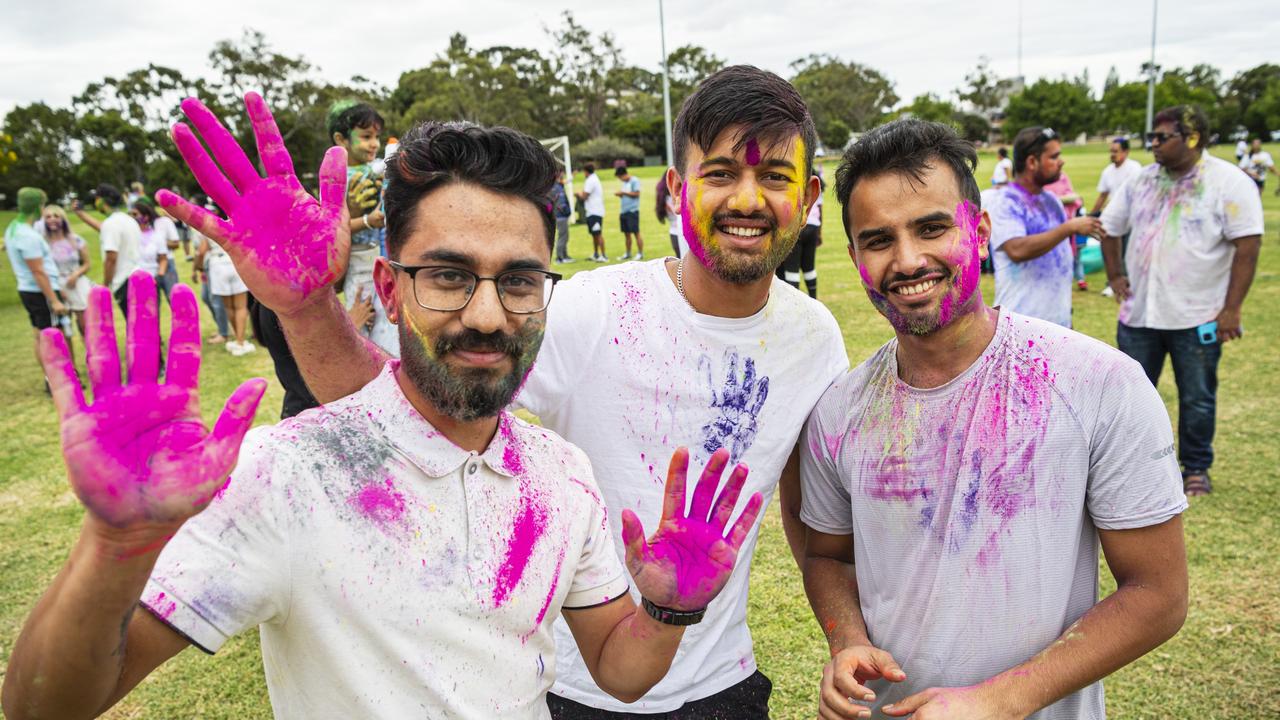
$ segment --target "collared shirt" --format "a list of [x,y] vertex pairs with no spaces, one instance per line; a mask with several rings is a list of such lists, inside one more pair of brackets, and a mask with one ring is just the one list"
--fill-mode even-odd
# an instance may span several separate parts
[[553,434],[503,413],[496,436],[482,454],[460,449],[433,428],[409,403],[397,383],[394,360],[367,386],[351,396],[248,434],[230,483],[205,510],[187,522],[162,553],[143,595],[144,606],[204,650],[214,652],[232,635],[259,625],[266,678],[275,715],[284,718],[353,717],[548,718],[545,695],[556,674],[551,624],[563,607],[588,607],[618,598],[629,585],[615,551],[603,505],[584,453]]
[[1149,165],[1111,197],[1101,219],[1106,234],[1117,237],[1130,233],[1125,262],[1129,278],[1130,295],[1120,306],[1119,320],[1127,326],[1171,330],[1192,328],[1216,318],[1224,306],[1236,239],[1263,234],[1262,206],[1255,183],[1231,163],[1206,155],[1181,178],[1172,179],[1160,164]]
[[1113,163],[1108,163],[1101,173],[1097,189],[1098,193],[1105,193],[1114,194],[1141,171],[1143,166],[1137,161],[1132,158],[1128,158],[1118,167]]

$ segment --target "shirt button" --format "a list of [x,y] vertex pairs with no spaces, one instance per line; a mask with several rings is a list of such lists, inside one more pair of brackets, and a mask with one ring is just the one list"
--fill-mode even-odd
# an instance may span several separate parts
[[467,474],[475,474],[478,466],[474,463],[470,463],[467,468]]

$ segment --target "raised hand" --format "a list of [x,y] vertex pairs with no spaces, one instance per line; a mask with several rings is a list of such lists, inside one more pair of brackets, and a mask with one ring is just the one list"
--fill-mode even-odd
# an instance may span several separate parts
[[211,432],[207,432],[199,413],[198,376],[201,357],[197,299],[189,287],[180,283],[171,291],[172,323],[165,382],[157,381],[160,348],[156,291],[153,279],[141,270],[129,278],[126,340],[128,380],[123,384],[112,315],[112,295],[105,286],[90,290],[86,315],[86,362],[95,398],[87,405],[62,333],[55,328],[41,332],[41,358],[61,421],[63,452],[72,488],[93,517],[120,532],[141,551],[172,535],[185,520],[198,513],[225,484],[267,383],[259,378],[248,380],[233,393]]
[[679,448],[673,455],[668,471],[662,516],[657,530],[647,541],[638,517],[631,510],[624,510],[622,516],[622,534],[626,549],[626,563],[640,593],[652,603],[676,610],[688,611],[703,609],[716,597],[727,581],[736,561],[738,551],[757,517],[763,501],[761,493],[754,493],[726,538],[724,534],[749,471],[744,465],[735,466],[723,491],[716,498],[716,491],[729,457],[729,451],[721,448],[711,456],[695,488],[692,504],[686,515],[686,478],[689,461],[688,449]]
[[229,217],[226,221],[164,189],[157,193],[157,200],[168,212],[220,244],[232,259],[239,275],[257,299],[281,315],[291,314],[324,296],[321,291],[345,273],[350,244],[347,214],[345,151],[336,145],[327,151],[320,169],[320,202],[302,188],[273,117],[260,96],[251,92],[244,97],[266,177],[261,177],[233,136],[203,104],[191,97],[182,102],[182,110],[202,136],[212,152],[212,160],[188,126],[180,123],[173,127],[173,140],[202,188]]

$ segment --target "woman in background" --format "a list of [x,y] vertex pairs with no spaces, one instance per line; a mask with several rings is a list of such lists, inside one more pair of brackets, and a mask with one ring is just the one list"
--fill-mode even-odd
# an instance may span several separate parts
[[87,297],[92,284],[87,275],[90,269],[90,261],[85,240],[71,230],[65,210],[59,205],[49,204],[42,211],[43,231],[62,281],[61,290],[65,304],[74,320],[81,335],[85,332],[84,312],[87,306]]

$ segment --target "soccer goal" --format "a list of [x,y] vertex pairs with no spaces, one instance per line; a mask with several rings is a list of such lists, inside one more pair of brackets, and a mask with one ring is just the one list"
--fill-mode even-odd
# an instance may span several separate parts
[[567,196],[571,206],[574,206],[573,173],[570,151],[570,141],[568,136],[560,136],[554,138],[544,139],[540,141],[552,154],[561,165],[565,173],[566,182],[565,187]]

